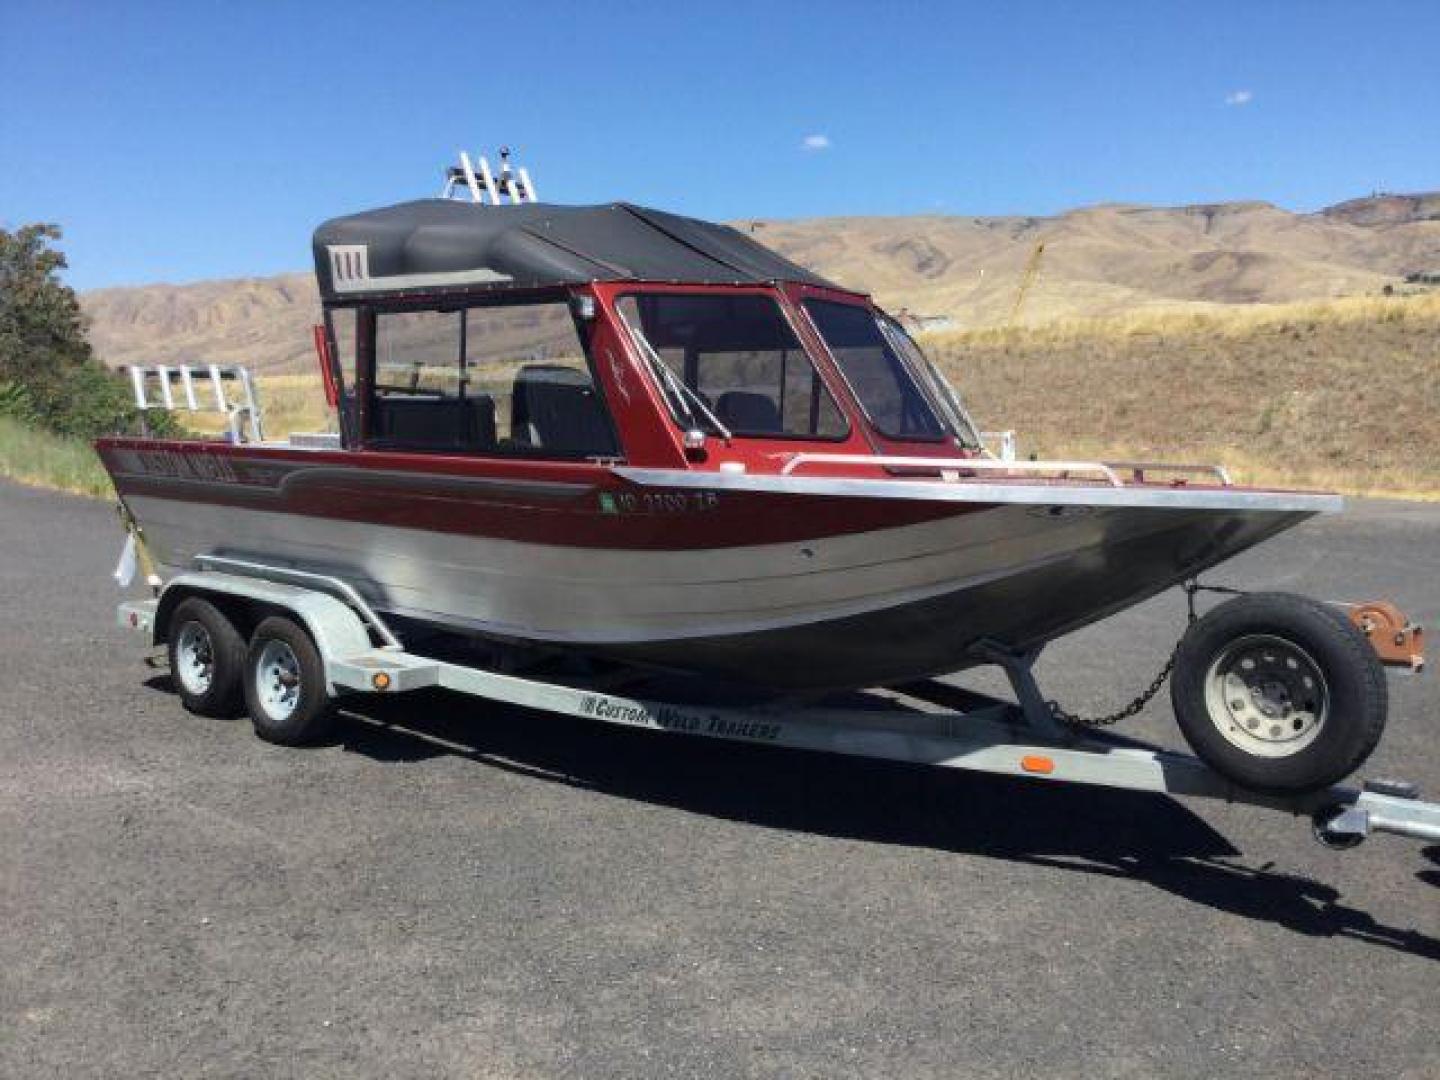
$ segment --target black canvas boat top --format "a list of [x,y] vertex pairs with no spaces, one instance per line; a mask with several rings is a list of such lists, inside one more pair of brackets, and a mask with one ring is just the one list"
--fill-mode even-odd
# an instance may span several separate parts
[[398,294],[544,287],[602,281],[635,281],[701,284],[757,284],[783,281],[834,287],[830,282],[785,259],[734,228],[624,203],[595,206],[565,206],[535,203],[496,206],[428,198],[329,220],[314,233],[313,249],[322,300],[337,301]]

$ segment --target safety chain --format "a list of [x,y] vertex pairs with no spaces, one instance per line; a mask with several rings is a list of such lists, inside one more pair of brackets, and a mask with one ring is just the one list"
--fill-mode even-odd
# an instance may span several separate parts
[[[1107,727],[1139,714],[1160,691],[1173,672],[1181,642],[1177,641],[1168,658],[1156,677],[1143,692],[1119,710],[1100,716],[1086,716],[1068,712],[1054,700],[1046,702],[1053,718],[1060,722],[1079,727]],[[1194,578],[1183,583],[1187,605],[1187,628],[1196,621],[1195,596],[1197,592],[1204,591],[1239,595],[1242,591],[1226,587],[1203,585]]]
[[1053,718],[1063,723],[1079,727],[1097,727],[1110,726],[1120,721],[1137,715],[1157,695],[1172,673],[1179,647],[1178,641],[1165,664],[1150,685],[1139,695],[1120,710],[1101,716],[1087,716],[1071,713],[1065,710],[1055,700],[1047,703]]

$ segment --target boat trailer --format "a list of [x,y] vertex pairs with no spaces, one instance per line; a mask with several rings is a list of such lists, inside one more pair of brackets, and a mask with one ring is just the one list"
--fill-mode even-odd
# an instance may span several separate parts
[[[1036,652],[1016,654],[992,647],[985,658],[1003,669],[1017,697],[1014,703],[938,682],[870,692],[886,697],[873,709],[773,701],[758,705],[720,706],[659,702],[613,692],[613,683],[544,681],[410,651],[353,586],[337,577],[226,557],[200,556],[197,570],[173,577],[153,599],[123,601],[118,608],[119,625],[147,633],[155,645],[167,640],[169,614],[187,597],[239,601],[290,617],[308,631],[323,665],[326,694],[332,699],[347,694],[390,695],[434,687],[549,714],[597,720],[629,728],[990,773],[1046,782],[1076,783],[1245,804],[1310,817],[1315,837],[1329,848],[1346,849],[1381,831],[1440,843],[1440,804],[1421,801],[1413,784],[1389,779],[1334,787],[1301,795],[1273,795],[1236,786],[1196,758],[1096,729],[1075,729],[1056,718],[1032,675]],[[962,706],[936,710],[938,701]]]

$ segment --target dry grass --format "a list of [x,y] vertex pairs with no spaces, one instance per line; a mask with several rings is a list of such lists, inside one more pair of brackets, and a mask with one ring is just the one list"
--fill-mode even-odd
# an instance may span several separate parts
[[1019,428],[1022,453],[1049,456],[1131,457],[1223,462],[1244,482],[1336,489],[1353,494],[1440,498],[1440,342],[1440,294],[1403,297],[1370,297],[1280,306],[1252,306],[1205,313],[1141,312],[1105,320],[1070,320],[1033,328],[997,329],[933,335],[925,343],[965,396],[981,426]]
[[[333,432],[337,430],[334,414],[327,406],[319,374],[261,374],[256,377],[256,390],[267,438],[282,438],[293,432]],[[188,413],[181,412],[176,414],[186,427],[198,433],[210,435],[222,433],[228,425],[225,416],[215,412]]]
[[1440,291],[1417,289],[1407,294],[1358,296],[1283,304],[1215,305],[1202,307],[1156,305],[1105,318],[1061,318],[1034,325],[989,327],[933,334],[926,340],[940,346],[959,340],[987,346],[1023,343],[1030,346],[1041,343],[1056,345],[1107,338],[1125,338],[1164,335],[1204,335],[1224,340],[1244,337],[1267,330],[1412,323],[1433,327],[1440,319]]
[[325,401],[323,386],[318,374],[271,375],[261,379],[261,402],[267,431],[277,435],[298,431],[312,432],[337,430],[335,417]]
[[58,435],[23,424],[9,417],[0,416],[0,475],[27,484],[95,497],[113,497],[113,486],[87,440]]

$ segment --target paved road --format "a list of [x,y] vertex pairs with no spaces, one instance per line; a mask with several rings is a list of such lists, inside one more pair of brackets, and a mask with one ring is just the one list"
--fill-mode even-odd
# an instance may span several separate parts
[[[1440,1075],[1440,850],[1385,836],[1344,855],[1314,845],[1303,822],[1242,808],[1038,785],[621,731],[431,696],[353,719],[336,745],[301,752],[260,743],[243,723],[193,719],[140,663],[141,643],[108,626],[114,597],[106,579],[119,537],[107,506],[0,485],[0,1076],[517,1076],[1259,1076]],[[1432,626],[1440,623],[1440,507],[1377,505],[1306,527],[1235,563],[1225,579],[1342,597],[1397,596]],[[1119,700],[1159,667],[1181,606],[1169,597],[1064,642],[1042,668],[1048,691],[1089,709]],[[1434,676],[1393,679],[1394,718],[1371,772],[1405,774],[1440,795],[1440,696]],[[1140,735],[1176,742],[1164,705],[1133,726]]]

